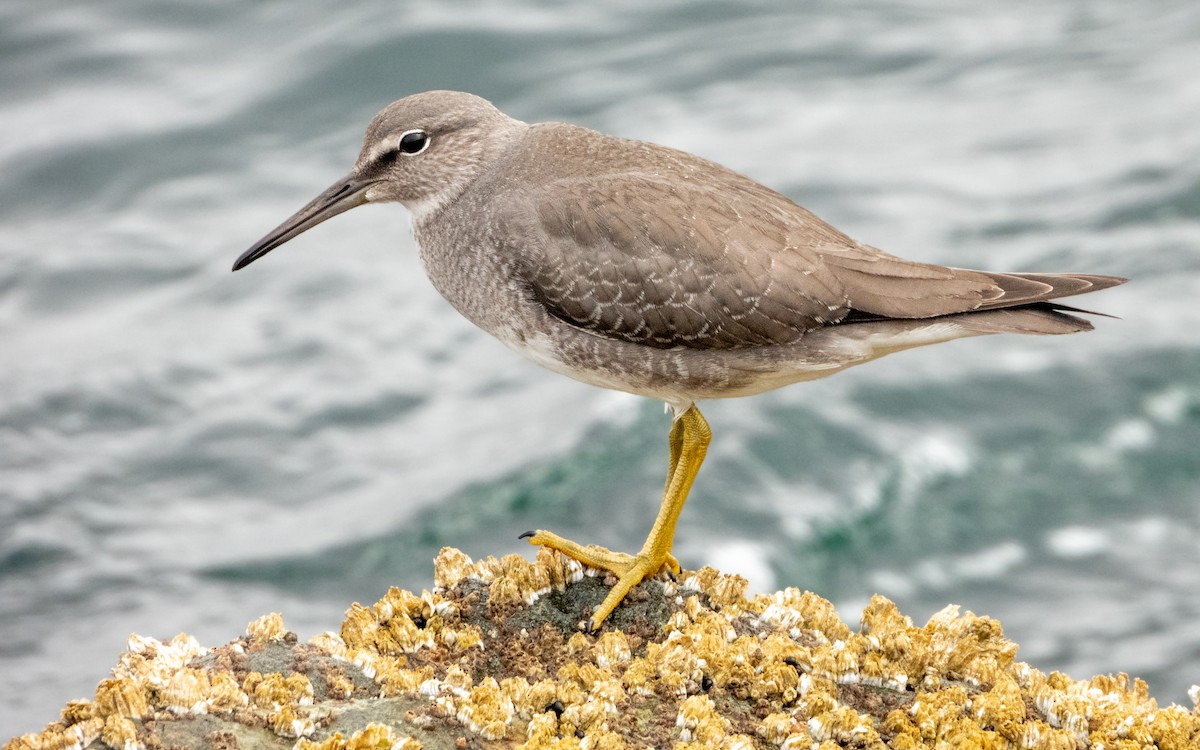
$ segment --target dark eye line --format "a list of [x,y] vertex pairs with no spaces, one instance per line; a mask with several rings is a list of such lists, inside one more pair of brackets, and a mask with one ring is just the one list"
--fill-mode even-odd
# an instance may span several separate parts
[[[410,156],[415,156],[427,149],[431,138],[426,131],[414,129],[403,134],[395,147],[379,154],[374,161],[375,168],[380,168],[389,166],[397,161],[401,155]],[[417,147],[411,151],[405,149],[406,145]]]

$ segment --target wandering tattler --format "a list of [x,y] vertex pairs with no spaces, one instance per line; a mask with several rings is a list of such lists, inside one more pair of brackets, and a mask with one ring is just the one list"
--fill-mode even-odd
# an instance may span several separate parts
[[749,178],[691,154],[560,123],[529,124],[510,118],[482,98],[461,92],[433,91],[406,97],[387,106],[369,125],[354,169],[237,258],[235,271],[327,219],[364,203],[399,202],[409,209],[422,263],[437,290],[470,321],[540,365],[584,382],[663,400],[673,409],[666,488],[657,520],[636,556],[575,543],[542,529],[522,536],[593,567],[614,572],[619,580],[587,624],[595,630],[633,586],[648,576],[681,570],[671,552],[675,525],[712,435],[696,404],[699,400],[750,395],[831,374],[903,349],[992,333],[1061,334],[1090,330],[1092,326],[1056,299],[1121,284],[1122,278],[1089,274],[1012,273],[966,270],[908,261],[856,242],[790,200]]

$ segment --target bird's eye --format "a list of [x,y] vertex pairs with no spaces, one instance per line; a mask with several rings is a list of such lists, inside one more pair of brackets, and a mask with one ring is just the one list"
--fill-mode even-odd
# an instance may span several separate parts
[[415,155],[420,153],[428,147],[430,139],[426,132],[419,130],[413,130],[407,132],[402,135],[399,141],[399,151],[407,155]]

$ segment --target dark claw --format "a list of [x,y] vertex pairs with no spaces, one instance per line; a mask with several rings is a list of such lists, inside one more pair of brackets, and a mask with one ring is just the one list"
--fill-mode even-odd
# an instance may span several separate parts
[[594,635],[598,633],[599,626],[595,623],[593,619],[589,618],[586,622],[584,632],[587,634]]
[[666,573],[669,579],[674,583],[678,583],[678,576],[672,570],[668,569]]
[[518,539],[524,539],[531,538],[536,535],[536,530],[530,530],[519,535]]

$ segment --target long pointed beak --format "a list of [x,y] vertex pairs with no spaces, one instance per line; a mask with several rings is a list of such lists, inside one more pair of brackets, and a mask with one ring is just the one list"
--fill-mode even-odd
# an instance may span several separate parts
[[352,174],[339,180],[240,255],[231,269],[236,271],[248,265],[288,241],[311,228],[337,215],[367,202],[366,191],[377,181],[364,179]]

